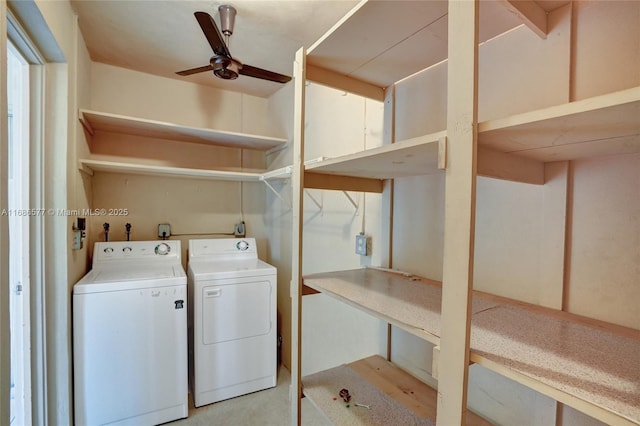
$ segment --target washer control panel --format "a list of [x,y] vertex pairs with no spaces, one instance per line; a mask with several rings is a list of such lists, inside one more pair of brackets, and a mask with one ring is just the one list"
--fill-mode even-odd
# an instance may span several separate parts
[[181,259],[180,240],[165,240],[163,241],[132,241],[110,242],[99,242],[95,243],[93,255],[93,260],[94,264],[104,262],[129,259],[136,260],[161,260],[165,261],[169,258]]

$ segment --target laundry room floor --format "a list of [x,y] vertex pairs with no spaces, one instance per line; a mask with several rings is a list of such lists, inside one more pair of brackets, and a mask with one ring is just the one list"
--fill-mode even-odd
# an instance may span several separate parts
[[[277,387],[234,398],[197,408],[194,408],[190,398],[189,418],[167,423],[171,426],[200,426],[223,425],[246,426],[285,426],[291,424],[290,416],[291,406],[289,399],[290,373],[285,367],[279,365]],[[307,398],[302,398],[302,424],[306,426],[327,426],[333,424],[324,417],[310,402]]]

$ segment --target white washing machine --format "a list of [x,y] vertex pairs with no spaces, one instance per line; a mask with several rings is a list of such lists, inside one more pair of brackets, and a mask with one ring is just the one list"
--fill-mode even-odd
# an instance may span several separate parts
[[188,268],[190,312],[192,313],[189,336],[193,362],[190,374],[193,399],[196,407],[276,386],[277,354],[276,307],[276,268],[258,259],[255,238],[191,240],[189,244],[189,257]]
[[139,242],[104,242],[94,244],[93,269],[73,287],[74,396],[75,408],[75,424],[84,426],[101,425],[154,425],[186,417],[188,413],[187,284],[186,275],[181,263],[180,241],[145,241]]

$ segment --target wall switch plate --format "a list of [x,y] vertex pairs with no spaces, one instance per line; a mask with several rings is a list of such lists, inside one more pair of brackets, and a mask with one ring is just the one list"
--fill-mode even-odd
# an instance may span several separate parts
[[158,227],[158,237],[161,238],[165,239],[171,236],[170,224],[159,224]]
[[356,235],[355,250],[356,254],[363,256],[369,255],[370,249],[370,237],[362,233]]

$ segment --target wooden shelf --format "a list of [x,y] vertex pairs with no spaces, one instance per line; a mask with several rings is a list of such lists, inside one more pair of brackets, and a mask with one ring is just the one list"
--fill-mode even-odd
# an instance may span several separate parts
[[[613,424],[640,424],[640,369],[640,331],[627,329],[555,311],[505,299],[474,293],[472,305],[471,360],[555,399],[606,423]],[[439,283],[418,277],[368,268],[310,275],[304,277],[304,284],[377,317],[437,345],[440,338],[440,316],[441,288]]]
[[94,171],[117,173],[126,173],[140,175],[165,176],[198,179],[221,180],[253,182],[260,181],[264,172],[246,172],[240,171],[208,170],[151,165],[135,163],[115,162],[98,160],[82,159],[79,162],[79,169],[93,176]]
[[[447,58],[448,29],[448,1],[430,2],[410,2],[410,8],[406,3],[370,1],[360,3],[312,46],[308,50],[307,62],[308,68],[317,68],[328,72],[320,74],[313,72],[309,73],[308,78],[336,86],[337,79],[331,79],[332,74],[367,84],[373,87],[385,88],[398,81]],[[524,23],[516,14],[512,13],[500,2],[480,2],[480,18],[479,41],[485,41]],[[389,25],[390,22],[402,22],[402,25]],[[352,88],[359,91],[357,82]],[[372,96],[364,90],[361,94]],[[349,89],[338,84],[343,89]]]
[[[479,123],[478,143],[480,150],[478,173],[482,175],[539,184],[544,183],[542,162],[566,160],[594,156],[623,154],[640,152],[640,86],[631,89],[490,121]],[[386,179],[437,173],[446,167],[446,132],[439,132],[339,157],[326,159],[305,165],[305,186],[315,188],[353,190],[382,192],[382,180]],[[517,177],[525,167],[532,167],[533,172],[527,178]],[[497,157],[490,152],[502,153],[518,157]],[[514,161],[531,159],[533,163],[521,163]],[[518,170],[508,170],[516,165]]]
[[[333,189],[369,190],[365,188],[359,188],[349,182],[365,182],[369,180],[372,186],[371,192],[381,192],[383,179],[438,173],[445,168],[446,150],[446,132],[439,132],[355,153],[343,156],[305,164],[305,187]],[[334,188],[341,179],[344,181],[344,188]]]
[[113,114],[86,110],[79,110],[79,120],[90,134],[100,131],[126,134],[194,143],[200,143],[239,148],[261,150],[268,150],[287,143],[286,139],[240,133],[193,127],[146,119]]
[[479,145],[493,150],[520,155],[547,162],[602,155],[622,154],[640,152],[640,86],[630,89],[495,120],[479,123],[478,128]]
[[[303,392],[335,425],[354,424],[378,425],[401,424],[419,424],[434,425],[436,416],[437,394],[435,390],[378,356],[372,356],[361,360],[307,376],[303,380]],[[490,423],[470,412],[467,418],[467,425],[489,426]],[[339,391],[344,388],[348,390],[352,398],[348,405],[339,396]],[[371,408],[355,406],[355,403],[367,405]]]

